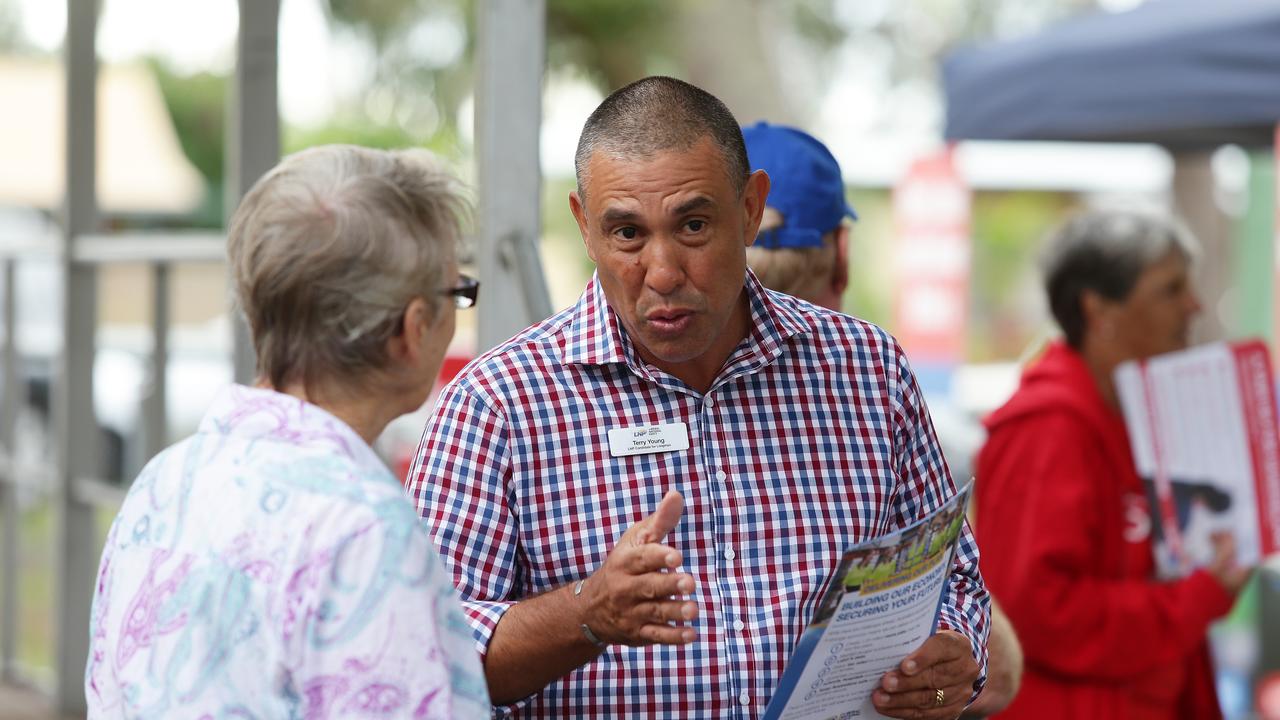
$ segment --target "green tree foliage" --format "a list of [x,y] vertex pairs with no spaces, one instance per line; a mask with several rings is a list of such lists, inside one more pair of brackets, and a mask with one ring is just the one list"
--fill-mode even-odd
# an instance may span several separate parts
[[350,102],[335,121],[340,127],[360,124],[397,125],[413,138],[415,144],[429,141],[437,132],[452,135],[459,107],[469,95],[472,84],[471,58],[474,53],[473,0],[327,0],[328,17],[335,33],[351,33],[365,42],[372,52],[372,75],[367,80],[362,102]]
[[547,0],[548,66],[554,69],[576,68],[603,90],[614,89],[653,72],[668,62],[677,51],[672,30],[681,16],[678,0],[654,0],[647,2],[618,2],[614,0]]
[[205,72],[187,75],[177,74],[162,62],[153,59],[149,63],[157,78],[177,135],[185,155],[203,176],[206,183],[206,198],[192,220],[197,226],[216,227],[221,225],[223,217],[223,191],[226,106],[228,91],[228,78],[223,75]]
[[1020,191],[1016,192],[991,192],[975,194],[972,215],[972,252],[970,282],[970,329],[968,333],[968,358],[976,363],[1020,357],[1028,341],[1046,321],[1040,304],[1042,293],[1039,276],[1036,271],[1040,242],[1067,210],[1071,200],[1068,194]]

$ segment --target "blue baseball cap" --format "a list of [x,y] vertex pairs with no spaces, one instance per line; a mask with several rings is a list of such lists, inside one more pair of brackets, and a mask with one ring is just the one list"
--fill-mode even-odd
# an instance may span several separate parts
[[760,232],[754,246],[768,248],[790,248],[821,247],[823,235],[838,227],[846,216],[856,220],[858,216],[845,199],[845,190],[838,163],[825,145],[812,136],[796,128],[759,122],[742,130],[751,169],[764,169],[772,181],[766,204],[783,215],[783,225],[772,230]]

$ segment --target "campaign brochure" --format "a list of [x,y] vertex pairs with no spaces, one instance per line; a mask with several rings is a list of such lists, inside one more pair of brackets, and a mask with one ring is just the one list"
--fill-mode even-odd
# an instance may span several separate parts
[[1163,578],[1177,578],[1211,562],[1214,555],[1214,537],[1226,531],[1235,536],[1238,562],[1248,565],[1277,550],[1280,533],[1280,435],[1277,431],[1277,405],[1270,358],[1266,345],[1258,340],[1237,342],[1219,342],[1120,365],[1115,372],[1116,391],[1123,410],[1137,472],[1143,480],[1151,508],[1151,529],[1158,573]]
[[882,717],[871,702],[871,695],[885,673],[891,670],[933,634],[950,571],[957,539],[962,529],[972,481],[934,513],[901,530],[853,546],[844,553],[831,582],[818,605],[812,621],[801,636],[764,716],[765,720],[821,720]]

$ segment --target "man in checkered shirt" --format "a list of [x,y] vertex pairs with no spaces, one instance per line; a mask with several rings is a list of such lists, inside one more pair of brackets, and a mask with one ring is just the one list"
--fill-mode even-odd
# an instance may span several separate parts
[[[584,126],[576,158],[578,187],[568,200],[597,271],[578,303],[478,358],[447,388],[428,423],[409,478],[411,491],[462,594],[498,713],[522,717],[759,717],[846,547],[921,519],[955,492],[914,377],[894,339],[868,323],[765,290],[746,268],[745,249],[756,237],[770,182],[765,172],[750,173],[739,124],[718,99],[682,81],[652,76],[617,91],[599,106]],[[882,679],[872,699],[885,716],[937,720],[957,716],[982,682],[990,604],[977,569],[977,549],[967,529],[960,541],[935,634]]]

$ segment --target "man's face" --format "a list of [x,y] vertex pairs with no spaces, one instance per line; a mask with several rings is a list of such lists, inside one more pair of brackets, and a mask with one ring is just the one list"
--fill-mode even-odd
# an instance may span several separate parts
[[1128,357],[1143,358],[1184,348],[1188,345],[1190,322],[1201,307],[1191,283],[1188,261],[1180,251],[1172,250],[1165,257],[1149,266],[1141,273],[1128,297],[1123,301],[1112,305],[1110,312],[1116,338],[1127,345]]
[[753,174],[740,198],[729,181],[722,153],[708,137],[687,149],[666,151],[644,158],[621,158],[597,151],[589,159],[585,202],[575,193],[570,194],[570,204],[590,257],[596,264],[602,291],[645,360],[693,385],[704,376],[708,383],[746,333],[749,316],[743,296],[746,248],[755,238],[769,181],[761,171]]

